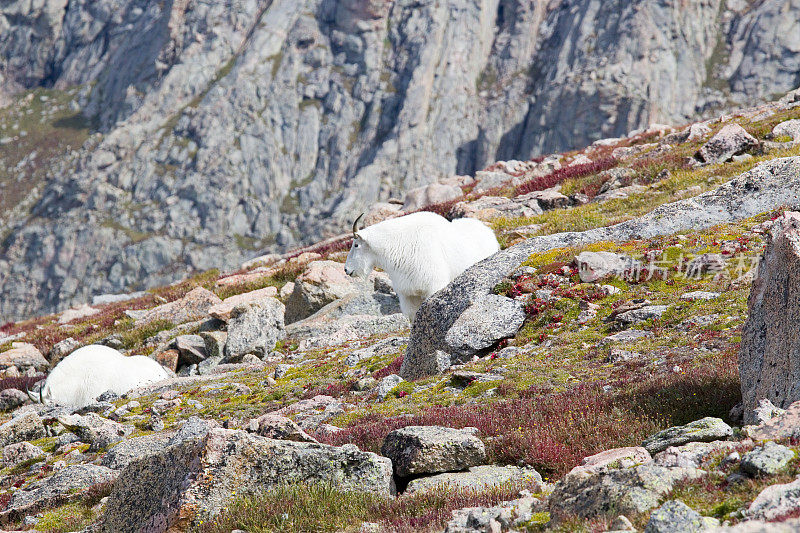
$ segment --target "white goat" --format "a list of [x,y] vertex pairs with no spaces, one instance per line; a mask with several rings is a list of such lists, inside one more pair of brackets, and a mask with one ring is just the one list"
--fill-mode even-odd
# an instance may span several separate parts
[[388,275],[399,298],[402,311],[411,321],[425,299],[444,287],[472,265],[499,251],[499,245],[493,231],[477,220],[467,218],[450,221],[436,214],[428,212],[418,212],[406,216],[383,221],[357,231],[359,217],[353,225],[354,240],[345,264],[345,272],[351,276],[365,277],[375,267],[382,268]]
[[168,371],[153,359],[143,356],[135,356],[127,357],[115,349],[100,345],[90,345],[78,349],[60,361],[50,373],[40,391],[38,399],[29,391],[29,395],[36,402],[79,408],[94,403],[97,396],[109,390],[121,395],[137,387],[169,377]]

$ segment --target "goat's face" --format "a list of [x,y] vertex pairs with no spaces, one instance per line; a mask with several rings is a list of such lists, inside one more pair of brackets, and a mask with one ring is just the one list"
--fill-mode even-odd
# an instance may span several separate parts
[[374,258],[368,244],[360,237],[356,235],[353,240],[353,243],[347,257],[344,268],[347,275],[355,277],[365,277],[372,271],[374,264]]

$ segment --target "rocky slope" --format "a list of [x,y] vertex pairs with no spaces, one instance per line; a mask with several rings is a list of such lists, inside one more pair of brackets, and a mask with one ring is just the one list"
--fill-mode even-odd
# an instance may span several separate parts
[[53,0],[32,3],[19,0],[0,6],[0,106],[0,169],[0,318],[10,320],[88,300],[94,295],[155,286],[210,267],[228,268],[263,250],[283,250],[336,232],[371,203],[453,174],[471,174],[495,160],[518,159],[583,146],[600,137],[617,136],[652,122],[681,123],[712,111],[766,99],[796,86],[800,72],[798,0],[680,2],[668,0],[608,3],[597,0],[486,1],[278,0],[174,1],[170,2]]
[[[799,366],[796,316],[775,314],[775,305],[794,306],[799,214],[786,211],[800,208],[800,91],[776,101],[682,128],[654,127],[627,138],[601,140],[586,148],[528,161],[502,161],[459,181],[462,195],[425,208],[445,214],[468,213],[491,224],[505,250],[473,267],[425,303],[412,327],[400,313],[390,281],[380,272],[359,283],[343,273],[345,240],[324,242],[301,253],[267,257],[225,274],[213,269],[175,284],[0,327],[0,446],[0,520],[6,527],[44,531],[185,531],[443,531],[467,533],[494,531],[696,531],[784,533],[798,529],[798,411],[795,378]],[[156,359],[178,376],[119,397],[107,393],[82,410],[31,404],[23,389],[35,384],[47,369],[79,346],[97,342]],[[439,196],[452,179],[436,186],[408,191],[406,205]],[[373,220],[398,214],[398,207],[379,204],[369,211]]]

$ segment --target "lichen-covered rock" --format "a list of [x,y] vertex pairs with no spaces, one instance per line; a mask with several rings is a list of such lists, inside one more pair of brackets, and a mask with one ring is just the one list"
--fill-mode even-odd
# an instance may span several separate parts
[[223,301],[210,291],[201,287],[196,287],[179,299],[156,307],[146,311],[135,319],[137,327],[157,320],[161,320],[179,324],[193,320],[206,318],[211,307]]
[[656,454],[654,458],[655,464],[666,467],[695,468],[703,468],[708,466],[708,461],[721,452],[730,452],[734,451],[737,445],[735,442],[725,441],[715,441],[711,442],[692,442],[679,446],[671,446]]
[[700,149],[697,154],[698,158],[702,161],[708,163],[717,163],[724,162],[730,159],[735,155],[740,154],[759,145],[758,141],[739,125],[734,123],[726,125],[705,144]]
[[762,490],[749,506],[747,512],[748,518],[759,520],[765,520],[770,521],[787,515],[796,512],[800,509],[800,478],[788,484],[777,484],[769,486]]
[[787,447],[770,441],[756,448],[742,456],[740,468],[744,472],[754,476],[760,476],[775,475],[785,468],[788,464],[795,456],[795,452]]
[[570,517],[589,518],[610,512],[625,513],[641,513],[658,506],[663,496],[669,493],[677,482],[686,479],[697,479],[705,475],[705,471],[696,469],[666,468],[650,464],[627,468],[610,470],[606,472],[568,474],[557,483],[549,499],[550,516],[557,521]]
[[587,251],[579,253],[574,259],[574,262],[577,266],[580,278],[582,282],[589,283],[613,276],[620,276],[624,274],[629,263],[630,259],[624,256],[612,252],[602,251],[596,252]]
[[115,477],[114,471],[105,467],[90,464],[68,466],[58,471],[49,477],[31,484],[14,493],[6,508],[0,514],[0,519],[8,520],[17,518],[27,514],[32,514],[41,509],[57,504],[80,499],[89,488],[97,484],[111,482]]
[[38,371],[44,370],[48,368],[49,364],[40,351],[32,344],[21,342],[13,342],[10,350],[0,353],[0,370],[14,367],[23,371],[32,368]]
[[14,418],[0,426],[0,446],[4,447],[18,442],[35,440],[46,436],[46,432],[42,421],[36,412],[32,411],[28,411],[21,415]]
[[745,424],[755,423],[754,411],[759,400],[766,398],[779,408],[786,408],[792,403],[800,399],[800,389],[797,385],[800,380],[800,212],[786,212],[773,223],[766,248],[750,293],[748,303],[749,313],[743,329],[739,360]]
[[318,442],[304,431],[292,420],[283,416],[269,413],[250,421],[247,426],[247,431],[266,437],[279,440],[287,440],[299,442]]
[[388,396],[389,392],[403,382],[403,378],[396,374],[391,374],[381,379],[376,388],[376,392],[379,400],[384,400]]
[[286,303],[286,323],[290,324],[310,316],[329,303],[346,296],[358,293],[359,289],[357,283],[344,272],[344,267],[342,263],[328,260],[312,261],[307,265],[306,270],[295,279],[294,289]]
[[160,434],[154,434],[124,440],[110,448],[108,452],[105,453],[100,462],[101,465],[115,470],[120,470],[124,468],[131,462],[150,455],[161,452],[167,445],[171,436]]
[[251,353],[261,356],[267,354],[274,349],[278,341],[284,338],[285,334],[284,323],[284,305],[275,298],[267,298],[259,301],[239,305],[232,310],[228,326],[228,334],[225,346],[225,362],[238,362],[246,354]]
[[790,405],[784,412],[765,421],[763,421],[757,426],[748,426],[744,428],[748,436],[757,440],[774,440],[800,438],[800,401],[796,401]]
[[707,417],[682,426],[675,426],[654,434],[643,442],[642,446],[652,454],[660,452],[671,446],[678,446],[692,442],[707,442],[724,439],[733,435],[733,429],[720,419],[712,417]]
[[456,490],[461,489],[479,492],[485,491],[493,487],[509,483],[522,482],[533,484],[535,491],[537,484],[542,484],[542,477],[537,471],[531,468],[524,468],[513,466],[501,466],[484,465],[471,467],[464,472],[443,473],[425,477],[415,478],[407,485],[405,493],[425,492],[439,490],[444,487],[448,490]]
[[542,510],[542,502],[531,496],[525,496],[516,500],[506,501],[491,507],[472,507],[459,509],[452,511],[453,519],[446,525],[445,533],[477,533],[515,531],[519,529],[524,529],[526,524],[530,522],[533,517],[533,513]]
[[11,388],[0,391],[0,411],[9,411],[18,407],[30,401],[30,399],[26,393],[20,390]]
[[[451,353],[457,354],[458,358],[466,358],[494,345],[498,340],[514,336],[525,320],[525,313],[523,304],[516,300],[503,296],[493,294],[482,297],[462,313],[448,332],[445,341],[451,349]],[[413,379],[419,376],[409,375],[408,378]]]
[[106,506],[100,530],[109,533],[145,530],[162,533],[170,528],[194,527],[218,513],[238,495],[270,489],[281,485],[302,482],[331,483],[344,490],[357,490],[388,496],[394,491],[389,460],[360,450],[352,445],[337,447],[313,443],[302,443],[265,438],[242,431],[212,429],[204,436],[186,438],[156,454],[133,461],[121,472]]
[[456,429],[438,426],[409,426],[390,432],[386,437],[381,448],[381,454],[391,459],[396,474],[401,477],[423,474],[457,471],[482,464],[485,460],[486,456],[483,442],[471,433]]
[[660,507],[651,513],[650,518],[644,530],[644,533],[698,533],[704,531],[710,526],[718,525],[719,522],[715,519],[707,519],[692,509],[683,502],[679,500],[669,500]]
[[266,298],[275,298],[278,294],[277,287],[269,286],[264,288],[231,296],[227,298],[220,303],[213,306],[209,309],[209,315],[222,321],[226,322],[230,319],[231,313],[236,306],[241,304],[248,303],[257,302]]
[[649,452],[645,449],[641,447],[624,447],[607,450],[583,459],[580,465],[573,468],[569,474],[606,472],[612,469],[627,468],[651,462],[652,458]]
[[128,435],[133,432],[134,428],[107,419],[100,416],[95,413],[89,413],[85,415],[64,415],[58,417],[58,422],[63,426],[77,435],[82,441],[90,444],[90,450],[95,451],[103,449],[122,440]]
[[44,459],[45,453],[42,449],[28,442],[25,441],[8,445],[3,448],[3,462],[5,466],[12,467],[23,462],[38,458]]

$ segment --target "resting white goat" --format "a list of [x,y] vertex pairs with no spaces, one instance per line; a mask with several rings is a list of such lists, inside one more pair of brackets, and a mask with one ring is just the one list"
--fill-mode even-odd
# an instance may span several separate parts
[[51,372],[40,390],[39,397],[29,392],[32,399],[47,404],[53,404],[78,408],[94,403],[97,396],[109,390],[121,395],[137,387],[169,377],[169,372],[156,361],[144,356],[125,356],[115,349],[100,345],[89,345],[76,350],[59,362]]
[[375,267],[382,268],[388,275],[399,298],[402,311],[411,321],[425,299],[444,287],[469,267],[497,252],[499,245],[493,231],[476,219],[464,218],[451,221],[431,212],[419,212],[402,217],[386,220],[357,231],[359,217],[353,225],[354,240],[345,264],[345,271],[348,275],[364,277]]

